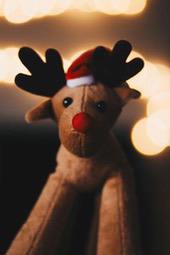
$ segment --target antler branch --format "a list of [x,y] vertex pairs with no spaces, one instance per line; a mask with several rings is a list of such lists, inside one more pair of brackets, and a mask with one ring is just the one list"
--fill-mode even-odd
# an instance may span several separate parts
[[121,86],[121,84],[137,74],[137,73],[141,71],[144,65],[143,59],[139,58],[135,58],[129,62],[127,63],[126,61],[132,49],[132,47],[130,43],[126,41],[122,40],[122,41],[117,42],[112,51],[104,47],[100,46],[95,49],[92,59],[91,66],[94,75],[96,80],[113,87]]
[[20,49],[19,53],[19,57],[21,61],[31,73],[31,75],[22,74],[22,73],[18,74],[15,79],[16,85],[22,89],[23,89],[31,93],[43,96],[51,97],[52,96],[66,83],[65,74],[64,72],[62,60],[60,55],[59,52],[54,49],[48,49],[45,54],[46,56],[46,62],[44,62],[38,54],[32,49],[27,47],[24,47]]

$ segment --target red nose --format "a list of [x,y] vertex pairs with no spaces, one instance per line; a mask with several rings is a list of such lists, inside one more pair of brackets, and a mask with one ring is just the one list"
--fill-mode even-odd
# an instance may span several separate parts
[[93,121],[92,117],[88,114],[83,112],[81,112],[77,114],[73,117],[72,122],[73,128],[77,131],[83,133],[85,133],[92,127]]

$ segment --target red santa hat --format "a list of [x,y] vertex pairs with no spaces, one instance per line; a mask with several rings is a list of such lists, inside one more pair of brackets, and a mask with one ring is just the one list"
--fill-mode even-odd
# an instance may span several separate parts
[[71,88],[83,85],[89,85],[94,83],[95,81],[95,80],[89,68],[89,64],[93,54],[94,50],[93,49],[88,51],[87,51],[79,56],[71,65],[68,69],[67,73],[66,74],[67,86]]

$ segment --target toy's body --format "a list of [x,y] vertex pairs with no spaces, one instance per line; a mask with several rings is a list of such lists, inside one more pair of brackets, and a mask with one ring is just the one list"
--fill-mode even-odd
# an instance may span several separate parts
[[[105,150],[97,155],[93,158],[87,159],[80,158],[71,154],[63,147],[61,147],[58,156],[58,166],[55,173],[50,176],[48,180],[45,188],[41,195],[26,224],[20,232],[15,241],[8,254],[19,255],[25,254],[34,255],[72,254],[72,245],[64,242],[64,235],[71,230],[67,226],[70,220],[74,222],[73,211],[80,198],[81,192],[91,192],[92,197],[96,192],[96,201],[94,201],[94,210],[92,214],[92,222],[89,227],[89,231],[86,246],[86,250],[82,250],[82,254],[95,255],[93,254],[101,255],[105,254],[110,255],[114,254],[117,255],[133,255],[140,254],[139,250],[136,212],[135,211],[136,206],[135,195],[133,184],[133,176],[127,162],[122,154],[116,140],[111,144],[112,149],[109,155],[107,154],[109,147]],[[81,225],[84,218],[79,218],[74,224],[71,235],[76,236],[74,230],[77,224]],[[62,253],[62,244],[67,251]],[[109,158],[110,164],[106,164]],[[77,246],[79,245],[77,239]]]
[[[119,115],[124,104],[131,98],[137,98],[140,94],[135,90],[131,89],[125,84],[113,88],[98,81],[72,88],[66,86],[62,88],[49,100],[45,102],[27,114],[27,120],[32,121],[48,117],[55,119],[58,126],[60,139],[62,144],[57,155],[57,168],[54,174],[50,176],[42,193],[28,220],[19,233],[14,241],[7,254],[10,255],[57,255],[67,254],[106,255],[133,255],[140,254],[140,249],[138,241],[138,235],[136,214],[135,210],[136,206],[133,179],[133,175],[127,161],[116,140],[111,134],[111,130],[114,123]],[[72,244],[75,243],[74,235],[76,239],[76,226],[84,219],[78,218],[78,208],[81,194],[88,194],[93,197],[93,207],[86,237],[83,243],[81,252],[77,253],[75,248],[73,252]],[[125,49],[124,57],[126,60],[129,50]],[[121,48],[121,43],[116,47]],[[67,237],[67,232],[71,233]],[[77,246],[81,245],[77,241]],[[142,69],[142,65],[138,69]],[[89,79],[89,75],[85,77]]]

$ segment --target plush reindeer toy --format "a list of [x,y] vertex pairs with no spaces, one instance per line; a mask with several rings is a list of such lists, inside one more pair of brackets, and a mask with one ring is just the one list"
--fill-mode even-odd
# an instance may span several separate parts
[[141,251],[139,242],[133,174],[131,169],[115,137],[111,134],[111,130],[123,107],[129,100],[140,96],[139,92],[129,87],[126,81],[140,71],[143,67],[143,60],[136,58],[127,63],[127,58],[131,51],[131,45],[125,41],[119,41],[112,50],[101,46],[84,53],[72,63],[65,75],[61,58],[58,52],[53,49],[46,50],[46,63],[42,61],[35,51],[29,48],[21,48],[18,56],[31,73],[31,76],[20,74],[15,77],[17,86],[31,93],[48,97],[46,101],[27,113],[26,118],[28,122],[35,121],[46,118],[52,118],[57,124],[61,145],[57,157],[57,164],[56,171],[49,178],[38,200],[26,222],[20,230],[8,251],[7,255],[68,255],[72,254],[85,255],[139,255]]

